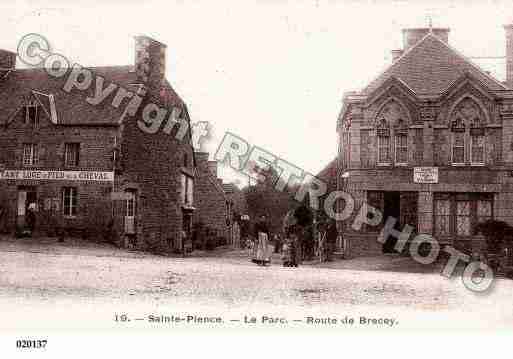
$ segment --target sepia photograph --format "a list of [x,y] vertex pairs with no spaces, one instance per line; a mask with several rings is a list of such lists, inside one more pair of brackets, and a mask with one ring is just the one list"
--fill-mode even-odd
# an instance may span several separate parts
[[[66,345],[73,346],[76,358],[87,353],[120,354],[102,340],[119,335],[125,351],[153,348],[155,355],[169,353],[169,348],[152,347],[157,339],[201,352],[225,340],[243,346],[235,356],[337,356],[334,345],[340,339],[380,352],[410,333],[499,333],[511,336],[513,287],[513,5],[511,1],[315,0],[248,0],[240,1],[88,0],[68,1],[13,0],[0,3],[0,218],[0,353],[70,356]],[[316,332],[326,343],[308,345],[307,351],[279,342],[278,334],[306,343]],[[72,344],[63,335],[79,338],[81,332],[98,345]],[[253,338],[249,348],[234,336],[245,334]]]

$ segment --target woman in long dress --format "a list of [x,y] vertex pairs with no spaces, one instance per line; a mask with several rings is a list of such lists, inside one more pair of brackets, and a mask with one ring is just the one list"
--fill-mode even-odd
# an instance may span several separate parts
[[254,255],[252,261],[257,264],[262,266],[270,264],[272,251],[269,245],[269,239],[270,235],[265,215],[261,215],[259,222],[255,223],[255,231],[256,243],[254,251]]

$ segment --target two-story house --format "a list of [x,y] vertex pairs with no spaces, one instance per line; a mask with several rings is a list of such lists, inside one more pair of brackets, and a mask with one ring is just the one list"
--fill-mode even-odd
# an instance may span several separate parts
[[372,255],[394,251],[394,241],[392,237],[383,244],[376,239],[388,217],[397,218],[396,229],[403,229],[405,225],[413,226],[413,233],[428,233],[440,242],[466,250],[480,244],[473,227],[478,223],[492,218],[513,223],[513,25],[506,26],[507,82],[500,82],[449,45],[449,28],[419,28],[403,30],[403,49],[392,51],[393,61],[389,67],[360,91],[346,93],[337,124],[339,144],[337,187],[352,194],[358,209],[364,202],[380,210],[384,217],[380,225],[364,225],[358,232],[351,227],[353,218],[338,224],[349,256]]
[[[148,37],[136,37],[135,65],[129,66],[98,67],[82,69],[92,74],[89,88],[85,86],[85,73],[74,80],[81,86],[69,87],[71,69],[63,76],[51,76],[45,68],[16,68],[16,54],[0,50],[0,196],[0,205],[5,209],[3,225],[11,232],[21,231],[26,224],[24,218],[30,205],[36,208],[36,230],[41,236],[58,228],[72,231],[77,230],[98,235],[109,228],[115,228],[119,245],[137,248],[150,248],[162,251],[172,250],[183,229],[190,231],[193,207],[192,199],[195,162],[190,129],[182,137],[176,136],[183,124],[189,122],[186,105],[173,89],[165,77],[165,45]],[[170,112],[179,108],[181,121],[174,123],[163,121],[158,128],[140,123],[147,108]],[[141,98],[139,108],[129,108],[129,102],[137,96]],[[100,102],[97,95],[100,89],[103,95]]]

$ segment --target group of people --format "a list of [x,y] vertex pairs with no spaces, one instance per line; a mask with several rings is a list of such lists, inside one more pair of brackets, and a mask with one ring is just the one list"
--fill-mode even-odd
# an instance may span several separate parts
[[[308,229],[296,224],[285,227],[285,238],[283,241],[279,235],[275,234],[272,240],[266,216],[262,215],[254,227],[254,242],[251,243],[252,253],[252,262],[258,265],[265,266],[270,264],[273,252],[280,253],[284,267],[297,267],[303,260],[305,238],[308,237]],[[322,223],[318,225],[318,231],[316,250],[317,256],[321,262],[332,260],[332,255],[334,251],[337,234],[334,224]]]

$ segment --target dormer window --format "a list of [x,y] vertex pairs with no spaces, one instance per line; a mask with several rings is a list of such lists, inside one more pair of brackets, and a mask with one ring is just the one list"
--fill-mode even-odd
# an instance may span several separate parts
[[40,112],[37,104],[35,103],[29,103],[29,104],[25,106],[25,124],[35,127],[38,125],[39,121],[39,112]]

